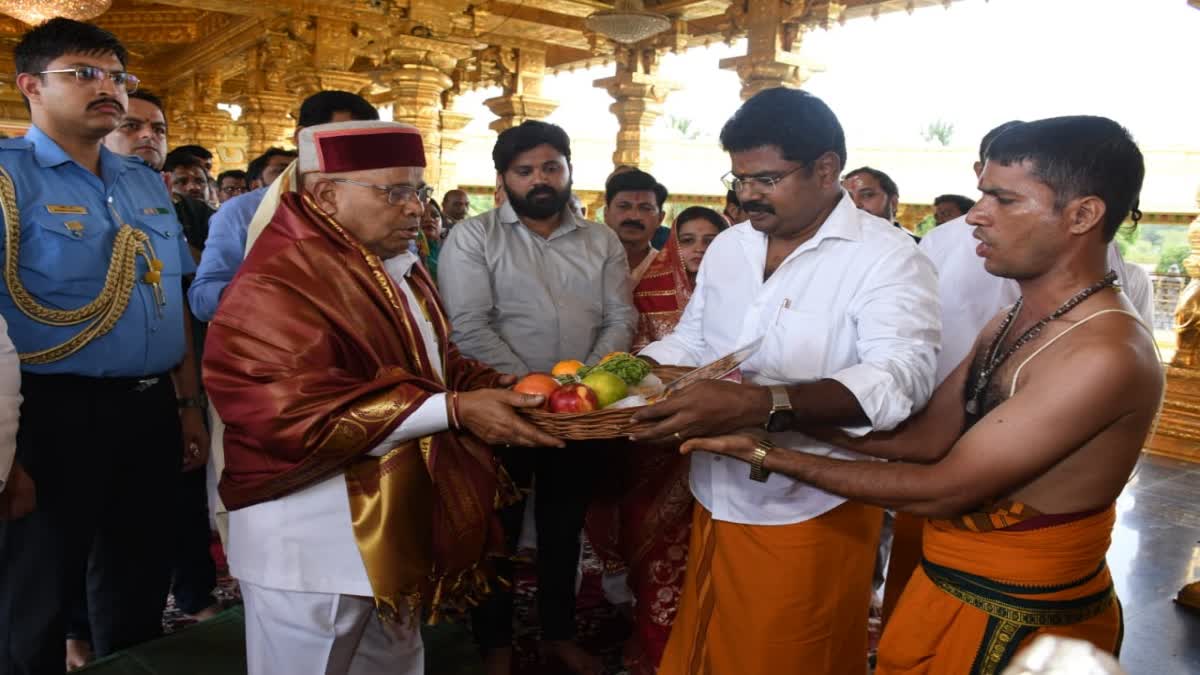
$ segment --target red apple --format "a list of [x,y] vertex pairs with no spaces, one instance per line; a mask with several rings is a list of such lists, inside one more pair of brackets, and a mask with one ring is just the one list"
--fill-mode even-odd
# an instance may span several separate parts
[[596,393],[587,386],[575,383],[560,386],[549,397],[549,410],[556,413],[572,413],[589,412],[599,408],[599,402]]

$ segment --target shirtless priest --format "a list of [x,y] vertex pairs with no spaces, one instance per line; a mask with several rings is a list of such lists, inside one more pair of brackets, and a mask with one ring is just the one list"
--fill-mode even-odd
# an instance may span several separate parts
[[937,390],[928,407],[895,431],[854,438],[832,429],[804,429],[812,436],[892,462],[842,461],[774,448],[747,435],[692,439],[682,447],[685,452],[708,451],[750,461],[761,472],[779,472],[844,497],[926,516],[922,565],[904,591],[880,644],[876,674],[1000,673],[1016,653],[1041,632],[1082,638],[1111,653],[1120,649],[1121,614],[1105,559],[1115,518],[1114,503],[1128,479],[1156,415],[1163,390],[1163,375],[1152,337],[1106,265],[1106,247],[1129,212],[1135,214],[1144,172],[1142,155],[1126,131],[1114,121],[1097,117],[1063,117],[1022,124],[1004,132],[990,145],[979,185],[983,196],[969,214],[987,271],[1018,281],[1022,299],[986,325],[970,355]]
[[485,558],[502,544],[493,508],[503,499],[502,479],[487,443],[558,447],[562,444],[518,418],[513,408],[539,405],[542,399],[502,389],[511,379],[461,355],[448,339],[449,327],[430,276],[409,251],[431,190],[423,181],[425,159],[421,137],[412,126],[364,121],[312,126],[300,133],[298,167],[303,190],[287,193],[226,293],[210,326],[204,363],[206,388],[225,424],[225,467],[219,490],[230,511],[229,561],[245,597],[249,673],[422,674],[424,665],[418,618],[467,600],[486,586]]

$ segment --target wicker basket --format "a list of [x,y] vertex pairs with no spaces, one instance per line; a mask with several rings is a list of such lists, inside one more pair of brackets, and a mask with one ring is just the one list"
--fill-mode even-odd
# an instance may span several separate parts
[[[528,417],[532,424],[546,433],[563,440],[593,440],[623,438],[650,425],[632,423],[630,417],[645,406],[626,408],[600,410],[582,413],[553,413],[538,409],[520,409],[520,413]],[[692,368],[673,366],[662,366],[653,368],[653,372],[666,384],[689,372]]]

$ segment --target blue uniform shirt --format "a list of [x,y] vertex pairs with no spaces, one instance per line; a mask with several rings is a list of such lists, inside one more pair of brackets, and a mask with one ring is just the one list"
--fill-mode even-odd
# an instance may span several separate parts
[[[68,357],[48,364],[21,366],[27,372],[43,374],[71,374],[95,377],[137,377],[166,372],[179,363],[186,352],[182,276],[196,270],[170,198],[160,175],[137,157],[125,157],[100,148],[100,178],[70,158],[60,146],[35,126],[22,138],[0,140],[0,163],[14,182],[21,223],[19,275],[24,286],[39,304],[48,308],[74,310],[96,299],[104,285],[119,224],[115,211],[123,221],[147,234],[156,255],[163,263],[161,286],[167,304],[159,308],[152,286],[141,280],[148,268],[144,257],[137,256],[137,279],[128,305],[115,326]],[[19,353],[43,350],[68,341],[92,321],[64,327],[49,326],[25,315],[15,306],[6,282],[0,277],[0,312],[8,324],[9,333]],[[8,253],[1,238],[0,251]]]

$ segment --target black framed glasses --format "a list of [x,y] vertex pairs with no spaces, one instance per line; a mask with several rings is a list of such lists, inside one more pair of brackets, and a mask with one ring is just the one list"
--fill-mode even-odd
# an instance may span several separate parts
[[387,193],[387,200],[390,205],[396,205],[407,200],[415,199],[422,205],[427,204],[433,193],[433,187],[426,185],[414,188],[408,185],[379,185],[343,178],[331,178],[330,181],[356,185],[376,189]]
[[74,67],[41,71],[39,75],[60,73],[65,74],[69,73],[74,75],[77,82],[84,84],[92,84],[99,83],[107,79],[111,79],[115,86],[124,88],[128,92],[136,91],[140,82],[138,77],[125,71],[110,71],[94,66],[78,66]]
[[726,188],[735,192],[756,188],[761,192],[771,192],[780,181],[805,167],[799,166],[780,174],[739,177],[729,172],[720,179]]

